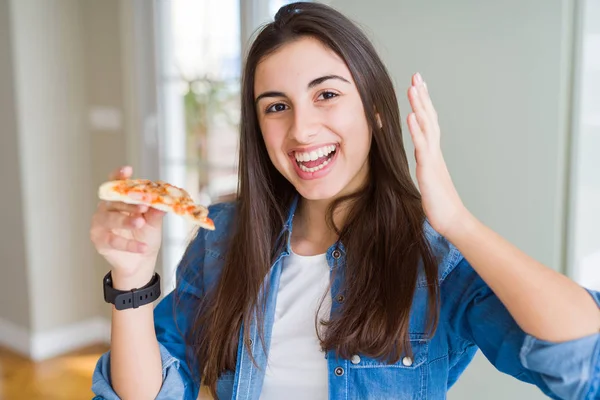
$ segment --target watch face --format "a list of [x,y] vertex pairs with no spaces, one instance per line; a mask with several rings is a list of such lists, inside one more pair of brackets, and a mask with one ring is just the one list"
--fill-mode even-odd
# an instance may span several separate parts
[[107,290],[107,281],[105,278],[103,286],[103,292],[104,298],[106,302],[109,302]]
[[114,300],[114,295],[112,299],[110,295],[110,290],[112,287],[111,271],[110,273],[109,271],[104,278],[103,283],[103,293],[105,302],[107,302],[113,304]]

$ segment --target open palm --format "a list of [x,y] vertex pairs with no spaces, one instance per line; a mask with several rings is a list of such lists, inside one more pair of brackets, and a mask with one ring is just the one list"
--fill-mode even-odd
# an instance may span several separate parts
[[416,175],[422,198],[423,208],[432,227],[442,235],[446,235],[461,219],[466,211],[452,181],[441,151],[440,140],[440,130],[437,114],[433,106],[427,87],[419,74],[415,74],[412,79],[412,84],[408,91],[408,96],[413,112],[408,115],[407,122],[415,148],[416,168]]

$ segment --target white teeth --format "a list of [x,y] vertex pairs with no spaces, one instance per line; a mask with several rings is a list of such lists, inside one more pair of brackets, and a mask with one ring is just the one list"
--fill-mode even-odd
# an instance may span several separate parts
[[315,172],[322,169],[327,165],[329,164],[330,160],[327,160],[323,162],[323,163],[316,167],[308,168],[301,164],[299,164],[300,169],[306,172]]
[[296,160],[300,162],[313,161],[319,158],[326,156],[336,150],[336,145],[330,145],[317,149],[310,152],[296,152],[295,155]]
[[328,161],[327,161],[322,164],[316,167],[308,168],[303,165],[299,164],[300,169],[306,172],[315,172],[324,168],[328,163]]

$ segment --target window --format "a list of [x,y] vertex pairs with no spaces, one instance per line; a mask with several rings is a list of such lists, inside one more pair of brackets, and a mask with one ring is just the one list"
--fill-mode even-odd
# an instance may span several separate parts
[[[253,0],[242,3],[238,0],[155,0],[157,30],[159,126],[159,167],[161,179],[187,189],[195,200],[204,205],[234,199],[237,189],[237,174],[239,118],[239,93],[242,62],[242,45],[256,28],[264,21],[266,12],[271,19],[279,8],[290,1],[282,0]],[[192,226],[177,216],[166,215],[163,243],[163,271],[166,293],[174,287],[174,275],[175,269],[191,237]]]

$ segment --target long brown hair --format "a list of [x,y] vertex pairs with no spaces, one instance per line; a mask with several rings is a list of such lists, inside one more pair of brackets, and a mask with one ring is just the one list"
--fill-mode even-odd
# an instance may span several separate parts
[[[396,363],[404,351],[410,352],[408,331],[410,313],[420,267],[424,270],[429,291],[428,332],[433,333],[436,329],[439,310],[439,296],[437,286],[437,266],[424,232],[425,215],[422,208],[420,195],[411,178],[402,138],[398,105],[392,82],[383,64],[369,40],[350,20],[330,7],[315,3],[294,3],[281,8],[272,22],[263,27],[250,48],[243,72],[238,196],[232,230],[223,267],[218,281],[196,306],[198,313],[189,332],[188,342],[199,365],[198,374],[216,397],[217,378],[224,372],[235,370],[240,328],[243,324],[247,328],[255,315],[261,341],[265,298],[261,288],[278,251],[278,237],[284,225],[295,189],[275,168],[270,160],[261,134],[254,104],[254,79],[258,63],[287,43],[303,37],[317,38],[346,62],[360,94],[373,139],[369,155],[369,180],[360,191],[334,201],[328,211],[328,221],[346,249],[346,263],[342,278],[342,289],[346,297],[338,313],[332,315],[321,341],[323,350],[334,349],[339,355],[347,358],[358,353]],[[332,215],[335,209],[343,203],[350,206],[344,226],[334,227]],[[248,352],[249,329],[244,329],[244,342]],[[377,113],[381,119],[381,128],[376,117]]]

